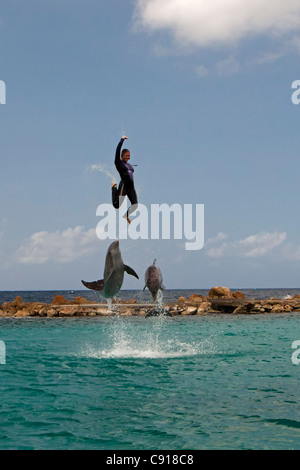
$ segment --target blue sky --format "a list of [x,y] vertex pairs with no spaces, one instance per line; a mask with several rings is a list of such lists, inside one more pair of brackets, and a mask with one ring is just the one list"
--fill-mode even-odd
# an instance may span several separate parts
[[6,83],[6,105],[0,105],[1,138],[0,231],[0,290],[81,289],[81,279],[94,280],[102,277],[106,251],[111,241],[97,239],[97,205],[110,202],[110,178],[103,172],[91,169],[94,164],[117,176],[113,163],[115,148],[123,132],[130,137],[126,145],[131,151],[131,162],[136,164],[135,181],[139,201],[147,206],[156,203],[205,204],[205,245],[200,251],[185,251],[183,242],[176,240],[124,240],[121,247],[124,262],[136,270],[141,280],[126,276],[123,289],[142,289],[145,270],[156,257],[167,288],[209,288],[217,284],[235,288],[260,287],[299,287],[300,257],[300,228],[298,220],[299,192],[299,132],[300,106],[292,103],[292,82],[300,78],[300,5],[293,0],[264,1],[264,9],[258,1],[238,0],[232,10],[230,0],[191,0],[187,3],[180,0],[84,0],[1,0],[0,5],[0,79]]

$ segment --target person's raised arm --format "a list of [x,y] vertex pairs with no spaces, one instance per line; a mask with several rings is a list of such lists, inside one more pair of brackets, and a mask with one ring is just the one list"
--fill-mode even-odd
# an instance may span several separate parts
[[127,136],[123,135],[116,149],[115,160],[115,165],[119,164],[120,160],[120,155],[122,146],[125,139],[129,139],[128,138]]

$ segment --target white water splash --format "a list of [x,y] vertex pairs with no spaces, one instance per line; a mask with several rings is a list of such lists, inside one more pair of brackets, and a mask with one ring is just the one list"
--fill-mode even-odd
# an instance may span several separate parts
[[163,293],[161,289],[159,289],[157,293],[156,300],[159,309],[163,309]]
[[138,344],[134,344],[129,340],[118,343],[112,350],[102,351],[100,356],[98,355],[93,357],[104,358],[143,358],[148,359],[171,358],[177,358],[189,356],[195,356],[203,353],[201,345],[184,343],[174,340],[169,340],[165,343],[161,344],[155,341],[154,342],[150,341],[148,343],[142,345]]
[[93,164],[87,167],[87,171],[98,171],[102,173],[108,177],[113,183],[117,183],[117,180],[115,175],[113,174],[111,168],[104,164]]
[[172,358],[210,354],[215,352],[214,346],[209,337],[199,342],[185,342],[176,337],[170,337],[170,333],[166,332],[169,326],[170,318],[161,316],[152,319],[152,324],[147,319],[147,329],[141,329],[135,325],[130,325],[121,319],[115,322],[109,337],[112,346],[104,348],[87,345],[82,352],[82,356],[99,359],[112,358],[140,358],[149,359]]

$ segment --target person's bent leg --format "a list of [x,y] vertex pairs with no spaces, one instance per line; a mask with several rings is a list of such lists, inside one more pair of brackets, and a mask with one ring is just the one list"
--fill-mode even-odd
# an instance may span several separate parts
[[131,204],[131,205],[124,216],[130,224],[129,214],[130,215],[136,210],[138,206],[138,202],[136,192],[134,188],[131,189],[131,190],[126,193]]
[[113,185],[112,188],[112,203],[114,207],[114,208],[119,209],[123,202],[125,197],[124,192],[124,183],[121,182],[118,189],[116,185]]
[[113,185],[112,188],[112,203],[114,207],[114,208],[118,209],[119,207],[119,197],[118,190],[116,185]]

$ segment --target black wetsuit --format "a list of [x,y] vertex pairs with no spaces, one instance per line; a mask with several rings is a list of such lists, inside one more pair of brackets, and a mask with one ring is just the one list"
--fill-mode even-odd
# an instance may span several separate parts
[[122,137],[116,149],[115,160],[115,165],[120,175],[121,179],[118,189],[115,185],[112,188],[112,200],[113,206],[117,209],[121,206],[123,202],[126,194],[131,204],[128,210],[126,215],[127,217],[136,210],[138,203],[136,192],[134,186],[133,176],[134,168],[130,164],[125,162],[121,160],[120,156],[121,150],[124,140]]

